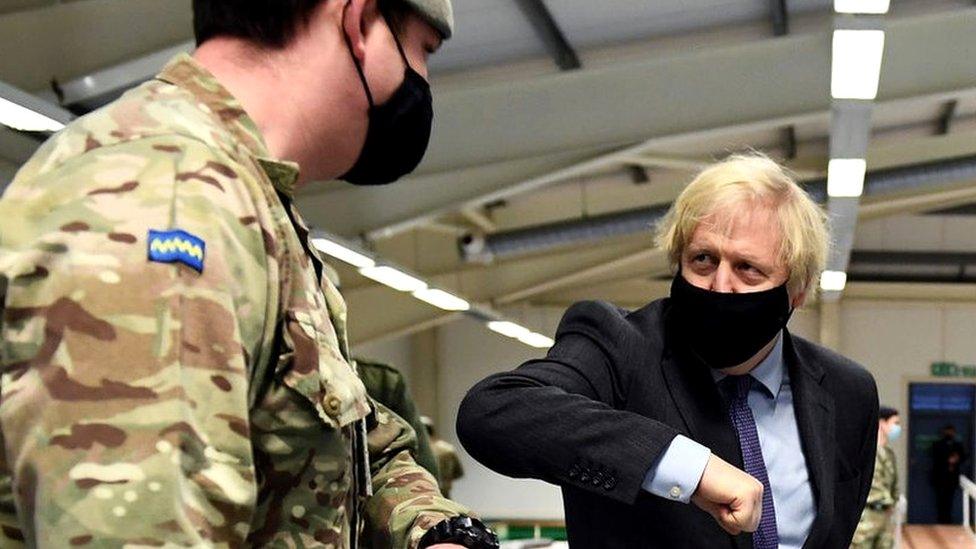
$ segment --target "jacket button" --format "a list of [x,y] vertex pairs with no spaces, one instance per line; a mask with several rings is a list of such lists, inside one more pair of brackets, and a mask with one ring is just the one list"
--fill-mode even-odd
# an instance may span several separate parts
[[334,395],[330,395],[326,400],[324,404],[325,410],[329,415],[334,417],[339,415],[341,408],[342,402],[340,398]]
[[588,471],[584,471],[579,477],[579,481],[582,483],[586,483],[590,481],[590,476]]
[[602,487],[606,490],[611,490],[615,487],[616,483],[616,479],[613,477],[608,478]]
[[575,479],[580,473],[578,466],[574,465],[570,470],[568,474],[569,478],[571,479]]
[[593,476],[592,481],[593,486],[598,486],[604,482],[604,475],[602,472],[598,472]]

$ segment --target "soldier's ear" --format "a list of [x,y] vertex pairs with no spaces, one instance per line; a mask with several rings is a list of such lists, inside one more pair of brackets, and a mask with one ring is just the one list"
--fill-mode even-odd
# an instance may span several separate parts
[[377,11],[375,0],[345,0],[342,18],[342,30],[349,42],[353,55],[362,63],[365,57],[366,51],[365,37],[368,27],[372,22],[371,11]]

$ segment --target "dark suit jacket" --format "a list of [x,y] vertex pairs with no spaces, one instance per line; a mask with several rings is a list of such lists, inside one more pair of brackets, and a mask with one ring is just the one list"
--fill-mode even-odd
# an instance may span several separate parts
[[[647,494],[640,488],[648,470],[677,434],[683,434],[710,448],[715,455],[741,468],[742,461],[737,437],[708,367],[683,359],[666,329],[669,304],[665,298],[631,313],[602,302],[580,302],[568,309],[557,332],[556,343],[545,359],[529,361],[516,370],[491,376],[472,388],[460,406],[457,431],[464,448],[483,464],[507,476],[536,478],[562,486],[569,541],[574,549],[598,547],[685,548],[751,548],[751,533],[733,537],[724,532],[710,515],[693,506]],[[866,500],[873,474],[878,420],[878,400],[875,382],[869,373],[848,359],[804,340],[786,335],[784,355],[790,376],[797,422],[816,500],[816,515],[805,548],[847,548]]]

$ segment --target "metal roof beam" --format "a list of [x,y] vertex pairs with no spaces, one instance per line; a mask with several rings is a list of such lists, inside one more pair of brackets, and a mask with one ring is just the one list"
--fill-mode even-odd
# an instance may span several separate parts
[[795,126],[791,125],[781,129],[783,153],[783,157],[788,160],[793,160],[797,157],[798,149]]
[[86,75],[64,82],[57,83],[57,90],[41,90],[35,94],[53,103],[58,103],[77,112],[83,113],[91,111],[112,101],[128,90],[154,77],[169,59],[180,53],[192,52],[195,43],[189,41],[115,65],[103,68]]
[[531,24],[560,69],[564,71],[578,69],[582,66],[577,54],[567,39],[543,0],[518,0],[517,4]]
[[952,265],[976,265],[976,252],[914,251],[866,250],[853,250],[851,258],[851,264],[898,265],[937,265],[941,266]]
[[789,17],[787,5],[787,0],[770,0],[770,15],[773,31],[775,36],[783,36],[789,34]]
[[937,135],[945,135],[950,133],[953,121],[955,119],[958,107],[958,100],[953,99],[944,103],[942,112],[937,123]]
[[[352,188],[316,192],[314,186],[303,196],[312,222],[343,235],[369,234],[374,237],[394,234],[457,209],[509,197],[614,165],[622,167],[630,159],[648,152],[715,137],[826,120],[831,104],[826,88],[830,72],[828,56],[829,33],[787,35],[787,37],[701,51],[488,86],[448,90],[438,95],[438,108],[430,150],[420,171],[400,184],[380,189]],[[976,33],[976,9],[889,22],[887,34],[884,83],[879,100],[882,104],[913,98],[950,99],[976,96],[972,75],[976,73],[976,56],[959,55],[960,48]],[[724,86],[700,86],[700,75],[707,74]],[[755,75],[776,75],[776,86]],[[573,112],[574,116],[552,116],[553,112]],[[615,149],[614,158],[601,154]],[[925,42],[924,53],[917,46]]]

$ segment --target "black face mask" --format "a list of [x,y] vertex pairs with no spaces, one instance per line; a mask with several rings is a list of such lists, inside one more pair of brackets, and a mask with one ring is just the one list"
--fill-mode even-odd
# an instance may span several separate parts
[[687,281],[680,272],[674,278],[671,288],[671,318],[675,323],[672,327],[678,338],[696,358],[715,369],[731,368],[741,364],[753,357],[785,327],[792,314],[789,295],[785,284],[769,290],[750,293],[719,293],[696,287]]
[[432,96],[429,84],[422,76],[411,68],[395,31],[393,35],[400,54],[406,66],[404,80],[390,98],[383,105],[376,105],[362,68],[352,51],[352,46],[347,34],[346,41],[364,88],[370,106],[368,115],[369,119],[366,140],[357,160],[351,169],[339,178],[355,185],[381,185],[391,183],[411,172],[418,166],[426,151],[431,133],[433,115]]

